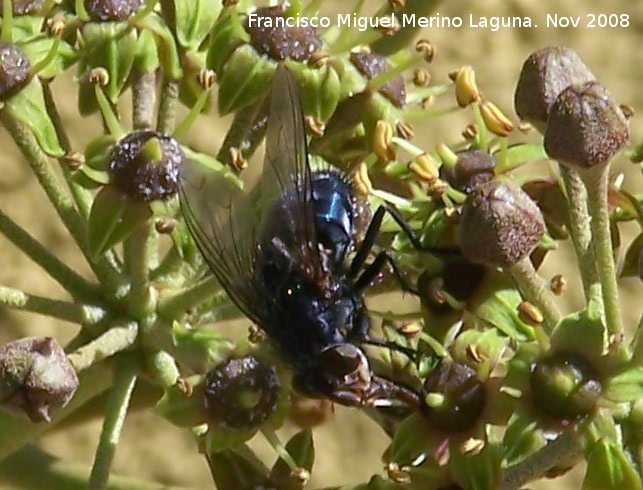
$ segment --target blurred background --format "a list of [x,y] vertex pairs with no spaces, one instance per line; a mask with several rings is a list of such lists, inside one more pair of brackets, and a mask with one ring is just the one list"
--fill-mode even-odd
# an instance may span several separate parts
[[[427,30],[421,34],[432,42],[438,52],[430,68],[435,83],[443,83],[449,72],[466,63],[476,70],[478,84],[487,99],[495,103],[515,121],[513,91],[523,60],[534,50],[549,45],[563,45],[574,49],[604,85],[611,90],[617,102],[629,104],[640,114],[643,108],[643,3],[630,0],[569,0],[565,2],[517,0],[445,0],[438,10],[442,16],[502,16],[530,16],[539,27],[528,29],[502,28],[495,32],[488,29],[469,27]],[[128,418],[116,456],[114,471],[123,474],[202,489],[213,488],[205,462],[197,455],[191,436],[150,413],[141,413]],[[334,419],[315,431],[317,458],[310,488],[363,481],[375,473],[382,473],[381,455],[388,441],[378,427],[356,410],[336,406]],[[48,203],[26,164],[4,131],[0,128],[0,147],[4,150],[0,176],[0,207],[64,260],[89,276],[88,270]],[[55,298],[66,299],[60,288],[0,235],[0,284]],[[64,432],[47,435],[40,442],[43,448],[56,455],[90,465],[100,429],[100,421],[81,424]],[[53,335],[65,341],[75,334],[75,326],[42,317],[0,309],[0,343],[24,335]],[[81,119],[76,108],[76,86],[71,73],[55,82],[56,96],[66,125],[78,151],[101,130],[98,118]],[[462,128],[470,121],[470,112],[464,112],[416,124],[416,144],[428,151],[438,143],[459,141]],[[569,312],[580,306],[574,259],[566,249],[548,255],[543,271],[545,278],[563,272],[571,286],[561,300],[562,308]],[[211,114],[201,117],[185,143],[201,150],[215,154],[230,120],[221,120],[212,109]],[[640,315],[641,282],[629,280],[622,284],[625,323],[634,327]],[[612,172],[626,174],[625,188],[631,192],[641,191],[643,180],[639,168],[619,155]],[[588,13],[595,14],[629,14],[629,27],[583,28]],[[581,26],[576,28],[545,28],[546,13],[581,17]],[[563,479],[531,485],[532,488],[577,488],[583,470],[579,469]],[[347,0],[325,0],[321,15],[351,12]],[[643,119],[636,113],[631,122],[632,141],[643,139]],[[270,465],[275,456],[266,443],[256,437],[255,446]],[[381,4],[380,0],[365,0],[367,13],[373,12]],[[537,135],[516,134],[515,140],[537,140]],[[284,441],[294,432],[293,427],[286,427],[281,433]],[[437,103],[442,106],[452,105],[452,100],[444,97]],[[398,297],[386,298],[395,309]],[[625,245],[632,239],[627,230],[623,240]],[[243,320],[238,328],[245,329],[249,323]]]

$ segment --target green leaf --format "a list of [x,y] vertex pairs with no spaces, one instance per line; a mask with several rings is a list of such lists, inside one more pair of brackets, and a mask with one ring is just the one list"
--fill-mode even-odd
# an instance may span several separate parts
[[[77,52],[66,42],[62,41],[59,46],[54,58],[43,70],[38,73],[38,77],[42,79],[48,79],[53,78],[63,72],[77,61],[79,56]],[[54,44],[55,40],[53,38],[43,35],[33,38],[20,46],[25,52],[31,62],[32,66],[37,63],[46,58]]]
[[205,423],[206,417],[202,401],[203,395],[203,375],[193,375],[183,380],[192,387],[193,391],[189,396],[183,387],[185,383],[179,385],[178,383],[167,389],[155,407],[155,411],[175,426],[182,428],[188,428]]
[[178,322],[173,322],[172,329],[172,337],[176,352],[175,355],[182,365],[188,367],[195,372],[207,372],[224,361],[229,358],[235,347],[234,343],[227,339],[218,332],[212,328],[188,327]]
[[632,402],[643,398],[643,366],[634,366],[630,365],[621,370],[619,373],[610,376],[605,382],[603,395],[610,400],[617,402]]
[[95,198],[90,213],[88,227],[88,239],[90,252],[94,257],[98,257],[123,240],[140,225],[150,218],[152,214],[148,203],[131,199],[113,186],[105,186]]
[[[292,437],[286,445],[286,450],[293,458],[298,467],[304,468],[310,472],[313,466],[315,457],[315,451],[312,432],[312,429],[305,429]],[[294,478],[290,477],[291,471],[290,467],[279,457],[271,469],[270,478],[271,480],[279,483],[279,488],[285,490],[299,490],[305,487],[302,482]]]
[[110,135],[100,135],[90,141],[85,148],[84,154],[85,164],[95,170],[100,171],[107,171],[109,168],[109,159],[113,147],[116,142],[114,138]]
[[217,489],[220,490],[232,490],[249,489],[259,487],[263,485],[269,486],[268,481],[268,470],[265,465],[261,462],[247,445],[243,444],[239,444],[225,451],[214,451],[208,450],[207,455],[207,460],[210,471]]
[[552,351],[564,351],[577,353],[589,361],[597,361],[603,354],[607,346],[607,332],[605,327],[597,316],[587,310],[572,314],[563,318],[555,328],[551,336],[551,347]]
[[[544,144],[522,143],[508,147],[506,155],[506,165],[503,165],[501,170],[503,173],[514,169],[522,165],[533,161],[542,160],[547,160],[548,158],[543,145]],[[493,156],[497,159],[499,155],[497,151]]]
[[183,74],[178,52],[172,32],[164,21],[157,13],[154,12],[137,21],[138,28],[149,30],[154,36],[161,68],[165,77],[171,80],[179,80]]
[[178,0],[174,2],[176,17],[176,32],[178,43],[188,50],[196,50],[206,38],[220,13],[222,6],[221,0],[200,0],[184,1]]
[[519,410],[512,415],[507,425],[503,440],[502,449],[502,456],[508,468],[519,463],[545,445],[546,442],[540,430],[538,430],[538,422],[532,417]]
[[[485,329],[484,331],[472,330],[465,331],[457,336],[453,350],[453,354],[454,360],[473,366],[477,373],[478,377],[481,381],[486,381],[489,377],[493,369],[500,361],[502,355],[509,343],[509,339],[494,329]],[[469,350],[471,346],[476,346],[476,351],[478,360],[474,367]]]
[[520,295],[515,289],[510,288],[498,290],[496,288],[486,295],[474,312],[481,319],[492,325],[500,331],[511,338],[522,341],[527,340],[532,340],[534,336],[533,328],[525,323],[520,317],[517,310],[518,305],[523,301]]
[[233,15],[237,15],[235,12],[219,19],[212,30],[209,43],[206,60],[206,67],[215,71],[218,77],[221,77],[224,65],[232,53],[241,45],[250,38],[239,22],[233,21]]
[[587,460],[587,470],[582,485],[582,490],[604,490],[608,489],[629,490],[643,490],[643,485],[640,477],[621,448],[610,441],[603,439],[598,441],[591,451]]
[[133,68],[136,72],[144,74],[152,73],[154,71],[159,67],[159,59],[155,39],[151,31],[144,29],[140,31],[137,42],[136,54],[133,63]]
[[203,167],[200,171],[205,172],[209,172],[213,171],[221,174],[234,183],[241,189],[243,188],[243,180],[240,179],[239,176],[232,171],[229,166],[225,165],[212,156],[208,154],[197,152],[186,146],[181,146],[188,160],[197,164]]
[[468,490],[484,490],[496,488],[501,476],[501,461],[499,444],[492,439],[492,427],[487,427],[487,439],[484,446],[479,452],[475,452],[464,454],[460,451],[458,445],[454,444],[451,448],[450,466],[453,472],[453,476],[462,488]]
[[639,262],[643,245],[643,233],[641,233],[632,241],[626,252],[620,275],[620,277],[639,277]]
[[303,111],[306,115],[311,115],[325,121],[333,114],[338,104],[340,93],[340,81],[339,76],[331,64],[327,64],[318,69],[311,69],[306,65],[294,61],[292,62],[285,62],[289,69],[294,73],[301,98]]
[[4,110],[8,112],[13,118],[19,121],[30,129],[34,134],[40,146],[44,152],[53,157],[58,157],[63,156],[64,152],[60,144],[53,124],[47,112],[42,86],[40,80],[35,76],[31,81],[16,94],[5,101],[5,105]]

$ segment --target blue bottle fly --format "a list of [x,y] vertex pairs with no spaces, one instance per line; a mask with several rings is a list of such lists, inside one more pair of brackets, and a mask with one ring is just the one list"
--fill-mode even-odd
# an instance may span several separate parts
[[296,82],[284,65],[279,65],[274,78],[266,136],[266,151],[260,183],[248,194],[219,173],[204,174],[187,167],[182,176],[180,194],[182,208],[188,227],[209,267],[234,302],[246,316],[263,329],[294,372],[293,383],[296,390],[307,397],[325,398],[349,406],[418,405],[419,399],[415,392],[373,372],[360,344],[373,341],[369,336],[370,325],[363,299],[363,291],[387,261],[381,254],[370,266],[363,266],[381,221],[383,210],[378,210],[367,233],[366,248],[360,249],[352,263],[348,263],[348,255],[354,247],[353,235],[356,218],[356,201],[348,179],[337,170],[312,171],[308,158],[304,121]]

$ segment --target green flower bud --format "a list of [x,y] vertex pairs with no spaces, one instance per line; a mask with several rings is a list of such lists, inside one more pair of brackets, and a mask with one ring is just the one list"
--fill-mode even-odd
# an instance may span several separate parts
[[68,403],[76,391],[79,382],[75,371],[61,346],[51,337],[21,338],[0,347],[0,406],[14,413],[27,416],[32,422],[50,421],[53,414]]
[[84,6],[87,12],[90,16],[92,20],[100,22],[113,21],[121,21],[125,20],[140,9],[144,3],[144,0],[84,0]]
[[559,420],[579,420],[590,414],[595,409],[596,404],[602,393],[602,385],[595,370],[584,358],[575,353],[561,351],[543,358],[532,366],[530,382],[534,404],[544,414]]
[[206,385],[204,395],[204,402],[210,425],[234,431],[256,430],[276,411],[281,387],[281,383],[275,367],[257,359],[251,355],[240,358],[232,359],[208,372],[206,376]]
[[26,54],[17,44],[0,42],[0,98],[4,98],[14,93],[28,80],[31,64]]
[[522,67],[515,93],[514,100],[516,112],[521,119],[530,123],[539,130],[544,133],[551,107],[560,93],[571,84],[580,84],[595,80],[595,76],[572,49],[563,47],[546,47],[531,54],[525,61]]
[[452,187],[463,192],[468,193],[475,187],[480,184],[491,180],[494,176],[495,162],[490,154],[480,150],[475,149],[463,151],[457,154],[457,161],[452,165],[444,164],[440,169],[440,178],[447,181]]
[[581,85],[573,84],[560,93],[551,109],[544,140],[545,149],[550,157],[566,165],[586,168],[608,162],[626,143],[629,138],[628,123],[622,111],[614,101],[606,88],[597,82],[590,82]]
[[425,404],[420,408],[423,414],[431,424],[440,429],[450,432],[458,432],[466,430],[474,426],[482,413],[485,405],[486,395],[485,387],[478,379],[475,370],[464,364],[443,361],[427,379],[424,384],[424,390],[428,394],[425,399]]
[[133,132],[127,135],[117,143],[112,151],[109,168],[116,186],[132,198],[144,201],[150,201],[160,199],[167,200],[174,196],[178,189],[178,180],[179,170],[185,158],[185,154],[176,140],[157,131],[145,129]]
[[468,196],[463,206],[460,224],[462,253],[471,261],[498,267],[510,267],[534,251],[545,231],[545,224],[539,208],[521,188],[510,182],[489,181],[476,187]]

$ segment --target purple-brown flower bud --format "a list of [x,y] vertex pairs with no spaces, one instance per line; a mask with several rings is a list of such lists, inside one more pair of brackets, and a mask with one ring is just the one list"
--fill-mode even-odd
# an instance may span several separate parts
[[0,347],[0,405],[13,413],[27,416],[32,422],[50,421],[52,414],[67,404],[77,389],[79,381],[75,371],[61,346],[52,337],[34,337],[19,339]]
[[498,267],[510,267],[528,255],[535,249],[544,233],[545,225],[540,209],[522,189],[511,182],[490,181],[476,187],[468,196],[463,206],[460,223],[461,237],[460,243],[464,256],[472,261]]
[[113,21],[121,21],[125,20],[140,9],[144,3],[144,0],[84,0],[84,6],[87,12],[90,16],[92,20],[100,22]]
[[274,60],[283,60],[287,58],[305,62],[310,60],[312,53],[321,50],[322,42],[316,28],[312,27],[288,27],[277,23],[277,19],[283,19],[285,12],[285,5],[278,6],[258,8],[248,16],[245,27],[250,37],[250,43],[259,54],[266,55]]
[[473,427],[482,413],[485,405],[486,393],[484,385],[478,380],[475,370],[464,364],[445,361],[441,363],[425,382],[424,387],[426,394],[426,403],[422,408],[422,413],[435,427],[450,432],[459,432]]
[[[379,54],[363,52],[356,52],[350,54],[350,61],[358,70],[363,75],[369,80],[377,76],[390,70],[392,66],[387,57]],[[403,77],[400,75],[389,79],[378,91],[393,103],[396,107],[403,108],[406,103],[406,91]]]
[[251,356],[240,358],[231,359],[207,373],[204,401],[209,423],[219,427],[231,430],[253,430],[259,428],[276,410],[280,392],[281,384],[275,367]]
[[30,62],[25,52],[17,44],[0,42],[0,99],[12,94],[20,88],[29,78]]
[[178,187],[178,180],[179,170],[185,158],[185,154],[176,140],[157,131],[146,129],[131,133],[122,138],[113,148],[109,166],[115,185],[129,196],[138,200],[149,201],[161,199],[169,199],[176,194]]
[[595,76],[572,49],[563,47],[546,47],[531,54],[525,61],[522,67],[515,93],[514,100],[516,112],[521,119],[530,123],[542,132],[545,131],[550,109],[558,95],[571,84],[580,84],[595,80]]
[[[26,15],[38,12],[45,5],[45,0],[12,0],[12,11],[14,15]],[[0,9],[4,9],[4,1],[0,0]]]
[[596,81],[580,85],[572,84],[560,93],[551,109],[544,137],[544,145],[549,156],[566,165],[587,168],[607,162],[625,145],[629,138],[628,123],[621,109],[613,100],[608,90]]
[[440,169],[440,178],[447,181],[452,187],[468,194],[475,186],[493,179],[494,175],[495,162],[489,153],[474,149],[461,152],[457,154],[457,161],[452,165],[444,164]]

